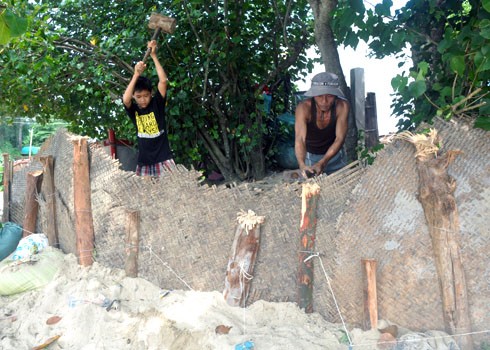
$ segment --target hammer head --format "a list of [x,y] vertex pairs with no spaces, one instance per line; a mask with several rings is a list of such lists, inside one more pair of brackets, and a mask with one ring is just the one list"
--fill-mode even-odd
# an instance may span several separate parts
[[148,27],[151,29],[155,29],[160,28],[161,30],[162,31],[166,33],[171,34],[175,31],[176,23],[176,19],[171,17],[166,16],[156,13],[152,13],[150,17],[149,23]]

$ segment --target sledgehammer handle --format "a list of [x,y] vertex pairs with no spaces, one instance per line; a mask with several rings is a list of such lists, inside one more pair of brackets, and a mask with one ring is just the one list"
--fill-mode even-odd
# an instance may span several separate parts
[[[156,39],[160,33],[161,29],[162,28],[157,28],[154,33],[151,39],[151,41]],[[144,56],[142,61],[145,63],[147,59],[150,54],[152,49],[150,48],[148,48]]]

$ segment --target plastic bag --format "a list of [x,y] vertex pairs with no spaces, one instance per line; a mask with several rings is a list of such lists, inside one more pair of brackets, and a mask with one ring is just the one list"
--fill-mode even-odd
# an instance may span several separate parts
[[28,236],[21,239],[16,249],[11,256],[11,260],[19,260],[27,258],[40,252],[48,246],[48,238],[43,234],[32,234]]

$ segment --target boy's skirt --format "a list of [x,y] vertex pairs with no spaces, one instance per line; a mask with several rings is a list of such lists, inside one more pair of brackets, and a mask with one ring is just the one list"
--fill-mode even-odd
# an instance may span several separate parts
[[136,170],[136,175],[141,176],[152,176],[157,177],[161,176],[163,172],[168,171],[172,171],[176,167],[175,163],[173,159],[169,159],[155,164],[149,165],[137,165]]

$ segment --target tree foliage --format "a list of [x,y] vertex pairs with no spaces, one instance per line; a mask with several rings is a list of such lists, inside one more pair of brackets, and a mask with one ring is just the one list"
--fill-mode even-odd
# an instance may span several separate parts
[[355,47],[360,39],[368,42],[373,53],[378,59],[395,53],[402,63],[405,55],[404,50],[410,47],[412,64],[408,75],[403,74],[392,78],[392,85],[395,92],[395,97],[392,105],[395,116],[400,117],[398,126],[405,129],[413,127],[423,121],[431,121],[433,117],[438,116],[448,119],[453,118],[470,118],[475,121],[475,126],[489,130],[490,100],[489,92],[490,70],[490,0],[467,0],[425,1],[409,0],[404,7],[392,12],[392,0],[384,0],[373,8],[367,9],[361,0],[344,0],[339,7],[335,22],[336,35],[344,44]]
[[[193,0],[179,1],[163,0],[159,1],[45,0],[16,1],[17,11],[29,18],[29,29],[22,38],[13,39],[3,50],[0,59],[2,74],[0,81],[0,97],[4,102],[0,109],[0,114],[35,117],[40,123],[59,118],[69,122],[71,131],[103,139],[108,128],[114,128],[118,137],[134,139],[134,129],[125,115],[120,99],[132,73],[134,64],[142,58],[152,33],[147,27],[151,11],[177,18],[178,25],[174,35],[160,35],[158,55],[170,78],[168,113],[170,142],[179,163],[193,166],[210,158],[227,179],[252,177],[259,178],[264,175],[265,158],[270,147],[270,117],[262,108],[262,89],[266,84],[277,94],[302,72],[308,67],[312,68],[304,54],[304,48],[310,45],[308,26],[309,15],[306,0],[295,2],[278,0],[266,1],[215,1]],[[149,72],[154,72],[150,64]]]

